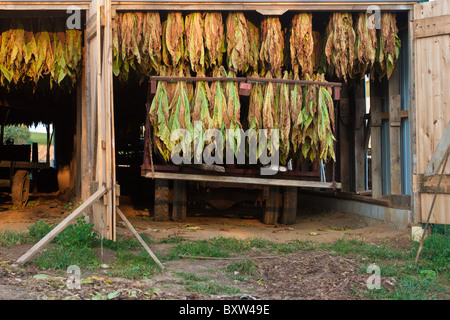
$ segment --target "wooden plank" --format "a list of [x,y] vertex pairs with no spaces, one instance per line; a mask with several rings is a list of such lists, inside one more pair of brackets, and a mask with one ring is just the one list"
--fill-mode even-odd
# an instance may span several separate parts
[[73,221],[81,215],[85,209],[86,209],[103,196],[107,192],[106,188],[102,187],[75,210],[61,222],[45,236],[16,261],[21,264],[26,262],[30,260],[36,253],[46,245],[53,239],[62,231]]
[[438,145],[435,150],[434,153],[425,170],[425,176],[429,176],[434,175],[438,173],[448,152],[450,152],[450,121],[447,125],[445,130],[440,140]]
[[41,169],[48,168],[50,167],[48,163],[38,162],[30,162],[18,161],[0,160],[0,167],[3,168],[9,168],[11,167],[25,169]]
[[[433,159],[450,119],[450,109],[448,105],[450,98],[450,78],[446,76],[450,71],[450,65],[447,60],[450,55],[450,35],[445,30],[441,36],[438,32],[433,36],[414,38],[414,65],[415,81],[414,96],[415,102],[414,119],[415,145],[416,163],[413,178],[414,188],[418,190],[417,207],[419,222],[427,221],[429,211],[434,197],[433,193],[426,192],[435,190],[435,185],[429,181],[424,185],[422,179],[425,172],[430,173],[431,168],[435,166],[438,155]],[[417,4],[414,9],[414,26],[418,19],[425,19],[421,23],[437,22],[442,23],[442,16],[450,15],[450,0],[445,0]],[[450,194],[438,192],[432,214],[429,222],[446,224],[450,223],[450,217],[448,210],[450,199]],[[448,166],[443,174],[450,174]],[[446,191],[445,183],[441,188]]]
[[441,35],[446,35],[450,34],[450,15],[445,15],[441,16],[421,19],[414,21],[414,35],[416,39]]
[[338,139],[339,147],[339,167],[340,173],[341,191],[350,191],[350,169],[349,154],[350,150],[349,146],[350,136],[348,128],[350,120],[349,109],[349,101],[348,96],[347,89],[344,85],[342,92],[341,90],[341,95],[339,111],[340,115],[339,114],[340,121],[336,122],[339,127],[339,135]]
[[372,192],[372,198],[377,199],[382,198],[382,158],[381,135],[381,127],[382,123],[380,115],[381,113],[381,95],[380,90],[378,84],[371,83],[370,92],[370,102],[371,124],[371,162]]
[[399,92],[399,67],[396,66],[389,80],[389,110],[390,114],[389,121],[390,126],[389,130],[390,142],[390,176],[391,194],[401,194],[401,163],[400,130],[400,112],[401,102]]
[[215,182],[229,183],[265,185],[293,187],[318,188],[329,189],[334,189],[332,188],[341,189],[341,183],[336,183],[334,186],[332,182],[305,181],[299,180],[277,179],[258,178],[246,177],[225,176],[211,175],[189,174],[165,172],[155,172],[153,176],[151,172],[147,173],[144,177],[158,179],[181,180]]
[[365,83],[362,79],[356,86],[355,91],[355,119],[354,134],[355,156],[355,191],[361,191],[366,189],[365,182],[366,175],[365,173],[366,155],[364,133],[365,135],[365,122],[366,106],[365,87]]
[[[227,2],[203,1],[194,1],[190,2],[182,1],[175,1],[171,2],[157,1],[148,2],[138,1],[114,1],[113,4],[115,9],[119,11],[140,10],[162,10],[183,11],[204,10],[206,6],[208,10],[223,11],[242,11],[273,10],[306,11],[332,11],[341,10],[366,12],[369,5],[373,4],[373,2],[364,2],[358,3],[347,1],[337,3],[332,1],[320,2],[310,2],[288,1],[279,2],[271,1],[259,1],[247,2],[231,1]],[[380,10],[399,11],[407,11],[412,9],[415,1],[399,1],[390,3],[376,3]]]
[[144,248],[149,254],[155,262],[159,265],[161,269],[162,269],[166,268],[164,266],[152,251],[145,242],[128,220],[121,210],[117,207],[116,210],[120,217],[133,234],[138,240]]

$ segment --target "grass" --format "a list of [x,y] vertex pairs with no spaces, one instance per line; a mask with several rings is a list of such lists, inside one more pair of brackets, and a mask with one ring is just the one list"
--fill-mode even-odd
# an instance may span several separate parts
[[[340,255],[354,258],[359,264],[359,274],[367,273],[367,267],[374,263],[380,267],[382,277],[389,277],[396,285],[388,289],[370,290],[358,289],[354,294],[369,299],[419,300],[430,299],[448,299],[450,295],[450,236],[435,233],[426,239],[418,263],[414,262],[419,244],[413,241],[408,247],[398,248],[388,243],[374,244],[366,242],[361,239],[344,237],[331,243],[322,243],[298,240],[280,243],[258,238],[241,239],[218,237],[205,240],[190,240],[174,237],[156,241],[145,235],[141,235],[148,244],[156,244],[163,243],[172,245],[165,254],[155,253],[161,261],[177,260],[183,256],[222,257],[236,257],[267,253],[277,255],[287,254],[299,251],[318,251],[327,252],[331,255]],[[81,219],[61,232],[33,263],[44,268],[65,270],[70,264],[93,270],[97,269],[101,263],[95,253],[100,244],[100,240],[93,230],[93,226]],[[103,247],[115,252],[116,258],[110,264],[107,275],[132,279],[152,278],[160,269],[135,238],[119,238],[116,242],[102,240]],[[186,290],[209,294],[236,294],[238,289],[213,282],[210,278],[190,273],[178,273]],[[10,247],[38,241],[54,227],[41,221],[30,227],[28,233],[8,231],[0,232],[0,247]],[[226,265],[224,272],[230,279],[244,281],[250,277],[259,275],[257,265],[248,257]]]
[[206,276],[200,276],[194,273],[178,272],[174,273],[181,278],[180,284],[184,285],[185,290],[192,292],[196,292],[207,295],[226,294],[236,294],[241,293],[240,289],[232,286],[220,284],[215,282],[210,277]]
[[27,233],[22,232],[18,232],[6,230],[4,231],[0,231],[0,247],[10,247],[17,246],[22,244],[29,243],[32,241],[28,235]]
[[249,259],[242,259],[237,262],[230,264],[226,267],[226,276],[233,280],[244,281],[248,280],[249,277],[253,276],[257,276],[260,274],[257,266],[256,263]]
[[33,142],[37,143],[40,145],[47,145],[47,133],[43,132],[30,132],[30,138],[29,140]]

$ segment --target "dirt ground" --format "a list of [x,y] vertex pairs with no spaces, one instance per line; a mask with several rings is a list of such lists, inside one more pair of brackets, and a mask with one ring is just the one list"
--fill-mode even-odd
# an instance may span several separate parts
[[[363,262],[324,252],[316,251],[306,252],[302,251],[275,257],[269,254],[251,253],[242,258],[254,260],[260,275],[243,280],[230,279],[225,270],[226,266],[237,261],[224,259],[181,259],[165,262],[165,270],[149,279],[133,280],[107,277],[108,263],[114,253],[103,249],[104,269],[94,274],[86,270],[82,271],[82,282],[80,290],[69,289],[66,284],[68,277],[66,272],[40,269],[31,264],[17,266],[14,262],[32,246],[21,245],[10,248],[0,248],[0,299],[91,299],[95,298],[126,299],[196,299],[248,299],[293,300],[299,299],[342,300],[361,299],[354,291],[365,287],[368,275],[357,272]],[[154,221],[146,208],[135,208],[129,198],[120,199],[120,207],[138,232],[146,234],[156,240],[177,237],[193,240],[215,237],[258,238],[281,242],[298,239],[322,242],[330,242],[346,236],[375,243],[388,241],[401,247],[410,243],[407,231],[399,231],[384,223],[338,212],[328,213],[318,212],[310,208],[299,208],[296,223],[288,226],[278,225],[265,225],[260,222],[260,210],[250,207],[233,208],[222,211],[205,208],[189,208],[187,220],[182,223]],[[32,198],[27,207],[22,209],[14,208],[3,193],[0,197],[0,230],[25,231],[37,221],[43,220],[49,223],[57,223],[67,216],[74,204],[61,202],[56,194],[47,194]],[[192,273],[214,279],[208,281],[239,288],[240,294],[205,295],[187,290],[182,283],[179,272]],[[133,236],[118,217],[117,236]],[[163,252],[169,248],[169,244],[155,244],[150,247],[154,252]],[[382,285],[387,291],[394,286],[394,279],[382,278]]]

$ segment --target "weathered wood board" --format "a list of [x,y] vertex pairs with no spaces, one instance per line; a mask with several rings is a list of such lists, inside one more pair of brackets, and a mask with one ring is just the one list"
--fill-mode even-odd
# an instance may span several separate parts
[[[447,25],[450,13],[450,0],[439,0],[415,5],[414,12],[415,74],[415,96],[416,106],[415,110],[416,124],[416,161],[417,173],[413,177],[414,188],[419,189],[418,200],[418,215],[421,222],[426,222],[434,196],[432,185],[436,186],[436,178],[422,179],[426,169],[437,148],[450,119],[450,110],[449,106],[450,96],[450,76],[450,36]],[[450,224],[450,194],[441,192],[437,195],[430,221],[431,223]],[[441,188],[449,183],[447,175],[443,177]],[[450,165],[447,164],[444,173],[448,175],[450,171]]]

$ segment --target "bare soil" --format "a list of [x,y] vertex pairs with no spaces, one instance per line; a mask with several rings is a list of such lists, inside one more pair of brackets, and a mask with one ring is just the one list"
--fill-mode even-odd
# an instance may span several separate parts
[[[358,272],[363,262],[350,258],[319,251],[300,251],[275,257],[271,255],[251,252],[244,258],[251,259],[257,265],[258,275],[243,277],[238,274],[230,275],[226,270],[226,266],[239,260],[219,259],[181,259],[165,262],[165,270],[148,279],[132,280],[105,276],[116,253],[105,249],[100,253],[105,264],[104,269],[94,272],[83,270],[81,276],[83,280],[80,290],[68,289],[67,284],[68,275],[65,271],[43,270],[32,264],[16,266],[14,262],[33,245],[20,245],[9,248],[0,248],[0,299],[82,299],[105,298],[110,293],[109,299],[257,299],[294,300],[298,299],[343,300],[363,299],[357,292],[365,288],[368,275]],[[374,243],[388,242],[400,247],[409,245],[409,235],[404,231],[399,231],[387,224],[339,212],[325,213],[309,208],[299,208],[296,223],[288,226],[278,225],[265,225],[260,222],[260,211],[250,207],[246,208],[238,207],[220,211],[210,208],[190,208],[186,222],[154,222],[147,209],[136,209],[126,197],[119,202],[122,210],[139,233],[144,233],[156,240],[177,237],[193,240],[216,237],[259,238],[279,242],[294,240],[305,240],[323,242],[330,242],[345,236]],[[40,220],[55,224],[69,214],[71,205],[60,201],[57,194],[33,196],[28,206],[20,209],[12,207],[6,196],[0,197],[0,230],[27,231],[29,226]],[[239,293],[203,294],[188,290],[179,272],[193,273],[206,279],[202,284],[214,283],[239,289]],[[132,237],[131,233],[118,217],[117,236]],[[164,253],[170,248],[170,244],[151,244],[152,251]],[[382,278],[382,286],[387,290],[394,289],[394,279]]]

